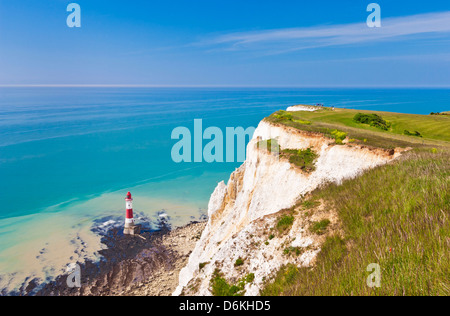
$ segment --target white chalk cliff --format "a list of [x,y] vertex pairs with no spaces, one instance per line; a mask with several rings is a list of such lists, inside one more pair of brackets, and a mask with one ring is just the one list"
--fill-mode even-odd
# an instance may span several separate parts
[[[188,265],[181,271],[179,285],[173,295],[179,295],[190,287],[190,294],[201,295],[211,295],[209,282],[214,271],[218,266],[227,279],[236,280],[243,274],[234,265],[237,258],[245,258],[245,271],[254,273],[255,277],[254,281],[246,286],[246,295],[258,295],[264,280],[278,270],[286,262],[286,258],[276,252],[282,243],[290,242],[292,246],[308,249],[299,257],[291,260],[294,264],[308,266],[320,250],[319,245],[299,226],[294,225],[286,238],[264,243],[266,237],[261,237],[261,230],[276,223],[272,215],[294,205],[301,197],[328,182],[335,182],[339,183],[345,179],[355,177],[363,171],[388,162],[399,155],[355,145],[336,145],[334,141],[319,134],[309,133],[280,125],[274,125],[262,120],[247,148],[247,161],[231,175],[227,185],[223,182],[218,185],[211,197],[208,208],[209,219],[206,227],[194,250],[190,256]],[[315,171],[307,174],[276,155],[256,147],[259,140],[277,139],[281,149],[302,149],[313,148],[318,155]]]
[[313,112],[318,110],[321,109],[315,106],[301,105],[296,105],[294,106],[288,107],[286,111],[291,112],[304,111],[309,112]]

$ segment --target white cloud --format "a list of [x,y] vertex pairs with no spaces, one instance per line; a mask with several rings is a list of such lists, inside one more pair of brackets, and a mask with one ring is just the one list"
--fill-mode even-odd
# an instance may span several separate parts
[[420,36],[434,34],[440,36],[450,34],[450,11],[391,18],[382,18],[382,28],[369,28],[365,22],[348,24],[320,26],[299,28],[277,29],[249,32],[232,33],[221,35],[198,44],[229,50],[263,50],[275,53],[281,53],[290,51],[322,47],[386,41],[407,39],[413,36]]

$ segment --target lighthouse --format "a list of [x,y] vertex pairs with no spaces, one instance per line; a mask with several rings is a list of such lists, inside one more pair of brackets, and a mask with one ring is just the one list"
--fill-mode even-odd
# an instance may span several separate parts
[[132,204],[133,200],[132,196],[130,192],[128,192],[125,199],[126,203],[126,214],[125,223],[124,234],[127,235],[132,235],[139,234],[140,232],[140,227],[135,225],[133,214],[133,208]]

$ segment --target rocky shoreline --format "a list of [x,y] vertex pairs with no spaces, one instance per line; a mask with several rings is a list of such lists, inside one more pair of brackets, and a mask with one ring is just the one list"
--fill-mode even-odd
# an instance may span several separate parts
[[[38,296],[168,296],[172,294],[178,285],[178,278],[180,270],[186,265],[190,255],[194,248],[196,243],[200,238],[206,222],[193,222],[185,226],[172,230],[165,226],[161,227],[161,231],[153,232],[147,231],[137,236],[124,236],[121,228],[114,228],[108,231],[102,239],[102,243],[106,245],[107,249],[99,251],[103,259],[99,262],[91,262],[79,263],[81,275],[81,288],[69,288],[66,283],[68,275],[62,275],[32,294]],[[30,286],[24,291],[27,296],[35,291],[34,286]]]
[[183,227],[170,231],[161,238],[162,246],[169,250],[172,255],[174,255],[173,262],[170,269],[166,269],[162,268],[157,270],[144,282],[135,285],[120,294],[122,296],[170,296],[175,290],[179,283],[179,273],[188,263],[189,257],[195,247],[196,242],[200,239],[202,233],[206,225],[206,222],[195,222]]

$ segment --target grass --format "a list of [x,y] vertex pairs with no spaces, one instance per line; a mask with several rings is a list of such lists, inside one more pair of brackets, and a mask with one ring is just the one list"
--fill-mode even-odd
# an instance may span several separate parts
[[294,285],[297,280],[299,272],[299,268],[292,264],[284,266],[278,271],[276,281],[269,284],[259,293],[263,296],[279,296],[283,294],[284,289],[288,288]]
[[301,169],[310,172],[315,170],[315,166],[314,163],[318,156],[311,148],[305,150],[287,149],[283,150],[281,156],[287,158],[289,162],[295,165]]
[[312,123],[311,121],[301,120],[292,120],[296,123],[297,123],[305,125],[311,125]]
[[277,223],[276,227],[279,233],[283,233],[290,229],[294,221],[294,216],[290,215],[282,215],[284,216],[280,217]]
[[[343,236],[328,236],[313,268],[300,268],[293,266],[286,266],[279,270],[272,281],[267,283],[261,293],[263,295],[354,295],[358,296],[373,295],[450,295],[450,149],[431,150],[421,148],[409,153],[404,157],[390,164],[375,168],[357,178],[345,181],[342,185],[331,184],[312,193],[312,198],[334,206],[342,224]],[[381,288],[369,288],[365,281],[370,274],[366,269],[372,262],[381,266]],[[431,128],[423,129],[424,135],[430,135]],[[432,137],[443,138],[439,133]],[[389,118],[393,125],[399,123]]]
[[[447,146],[450,141],[450,115],[421,115],[384,112],[341,109],[330,110],[326,108],[321,110],[313,112],[288,112],[282,111],[280,116],[278,111],[264,120],[277,124],[281,124],[303,130],[307,132],[320,133],[335,140],[335,136],[331,134],[335,130],[346,133],[349,138],[354,140],[354,142],[370,146],[388,149],[399,147],[421,147],[431,145],[435,147],[442,146]],[[370,115],[375,114],[379,116],[390,124],[389,130],[386,131],[368,124],[362,124],[354,121],[354,117],[359,113]],[[404,135],[404,130],[413,131],[420,131],[421,137]],[[302,124],[297,122],[300,121],[310,122],[310,124]]]
[[312,200],[306,200],[301,203],[301,206],[306,210],[313,208],[319,205],[320,203],[318,201]]
[[318,222],[313,222],[310,227],[310,231],[315,234],[322,235],[326,230],[330,223],[330,220],[326,219]]
[[[292,112],[291,115],[271,116],[265,119],[273,124],[281,124],[312,133],[320,133],[340,144],[347,137],[351,143],[387,149],[413,147],[412,151],[392,163],[373,169],[354,179],[345,181],[342,185],[330,184],[315,191],[303,205],[305,211],[313,207],[313,201],[320,201],[335,208],[340,222],[341,230],[339,235],[324,236],[325,241],[313,267],[300,267],[288,265],[281,268],[261,291],[261,295],[293,295],[297,296],[312,295],[450,295],[450,115],[420,115],[340,109],[333,111],[327,108],[314,112]],[[365,282],[371,273],[366,268],[373,262],[381,266],[381,287],[369,288]],[[313,222],[309,230],[323,235],[330,221]],[[286,248],[284,253],[290,255],[295,249]],[[359,112],[361,119],[355,119]],[[371,124],[370,118],[377,122]],[[311,124],[300,124],[306,121]]]
[[236,284],[229,284],[219,269],[216,268],[210,281],[210,289],[213,296],[224,296],[228,297],[237,296],[243,296],[245,293],[245,285],[253,282],[255,278],[254,273],[250,273],[238,280]]
[[215,296],[225,296],[229,297],[234,296],[241,296],[244,294],[244,290],[245,282],[240,282],[236,285],[230,285],[223,276],[219,269],[216,269],[210,281],[210,285],[211,293]]
[[257,144],[257,148],[259,149],[266,150],[270,153],[280,153],[280,146],[277,141],[276,139],[271,139],[267,140],[263,140],[258,142]]

